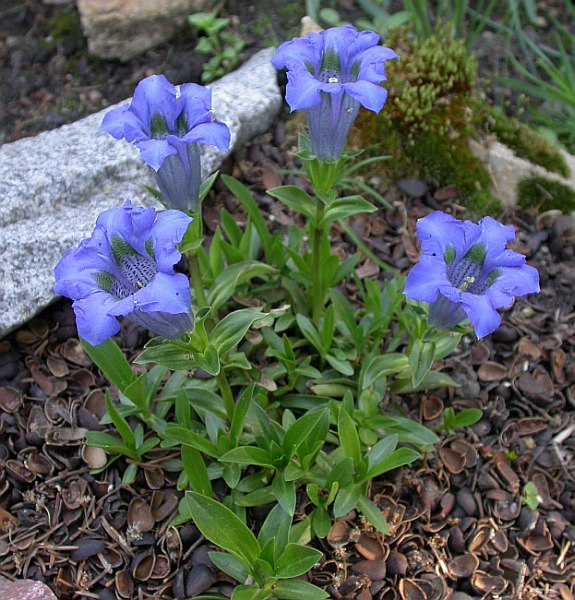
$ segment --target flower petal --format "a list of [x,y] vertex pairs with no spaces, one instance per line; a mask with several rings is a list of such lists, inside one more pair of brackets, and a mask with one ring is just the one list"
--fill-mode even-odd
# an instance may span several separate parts
[[451,215],[439,211],[435,211],[424,217],[418,220],[416,225],[418,237],[421,243],[422,250],[425,254],[443,259],[446,251],[448,247],[453,247],[458,258],[462,258],[468,246],[466,230],[462,222]]
[[140,152],[141,157],[150,167],[156,171],[158,171],[165,159],[169,156],[177,152],[176,148],[169,144],[166,139],[148,139],[139,142],[136,144]]
[[114,306],[115,302],[111,295],[101,291],[99,291],[77,300],[73,303],[73,307],[76,318],[76,323],[79,336],[90,344],[96,346],[101,344],[120,330],[120,322],[114,317],[109,315],[109,311]]
[[355,82],[342,84],[342,86],[346,92],[367,109],[377,113],[381,111],[387,98],[387,90],[379,85],[376,85],[368,81],[360,80]]
[[433,303],[437,300],[440,289],[450,286],[446,273],[445,264],[442,260],[429,256],[424,255],[420,257],[418,264],[413,267],[407,276],[406,280],[404,294],[415,300]]
[[539,280],[539,273],[535,268],[525,264],[519,268],[499,268],[497,278],[491,286],[486,290],[485,294],[489,299],[494,308],[506,308],[512,305],[514,297],[518,297],[533,293],[537,293],[540,291]]
[[[228,150],[230,142],[230,132],[228,128],[223,122],[212,121],[211,122],[201,123],[195,126],[182,137],[180,141],[187,144],[192,143],[201,143],[207,145],[214,146],[219,150],[223,152]],[[167,141],[174,144],[173,136],[168,136]]]
[[150,124],[156,115],[161,115],[170,131],[176,131],[176,122],[181,110],[181,104],[177,99],[177,89],[168,81],[164,75],[152,75],[142,80],[137,86],[129,108],[142,123]]
[[487,295],[479,295],[467,293],[462,293],[462,307],[472,324],[476,335],[478,339],[482,338],[496,330],[500,325],[502,318],[492,305]]
[[318,106],[321,102],[321,98],[322,84],[307,71],[298,70],[300,71],[290,70],[287,75],[288,79],[288,85],[286,89],[286,100],[292,111],[309,109]]

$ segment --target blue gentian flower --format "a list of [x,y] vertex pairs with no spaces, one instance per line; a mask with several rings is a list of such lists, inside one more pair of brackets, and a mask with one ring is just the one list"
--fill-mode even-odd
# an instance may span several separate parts
[[70,249],[55,268],[56,293],[72,299],[79,335],[93,346],[100,345],[120,330],[118,316],[125,316],[156,334],[174,340],[193,327],[193,319],[190,307],[191,295],[187,276],[174,272],[174,266],[182,257],[176,246],[182,239],[192,219],[181,211],[171,210],[157,213],[153,208],[139,208],[128,202],[122,207],[100,213],[92,236],[82,241],[78,248]]
[[292,110],[306,110],[312,151],[320,160],[333,161],[339,159],[349,131],[358,113],[360,105],[376,113],[381,110],[386,101],[387,91],[378,84],[386,80],[384,64],[387,60],[399,58],[393,50],[378,45],[379,35],[370,31],[359,32],[353,25],[332,28],[284,43],[277,50],[271,62],[278,69],[287,68],[288,85],[286,91],[286,99]]
[[162,75],[153,75],[139,82],[130,104],[110,110],[103,119],[101,130],[110,134],[117,139],[125,139],[137,147],[143,160],[155,171],[157,183],[168,207],[175,209],[195,212],[198,208],[198,201],[201,178],[200,158],[198,144],[215,146],[220,151],[228,150],[231,133],[225,124],[212,119],[211,104],[211,90],[199,85],[188,83],[177,87],[173,85]]
[[496,309],[511,307],[514,297],[539,292],[539,275],[536,269],[526,264],[525,256],[505,248],[508,242],[516,238],[513,226],[505,226],[490,217],[483,218],[477,224],[470,221],[462,221],[440,211],[436,211],[417,221],[417,230],[423,253],[418,263],[407,276],[404,293],[412,299],[430,303],[429,324],[442,329],[449,329],[468,317],[478,338],[488,335],[500,326],[501,318]]

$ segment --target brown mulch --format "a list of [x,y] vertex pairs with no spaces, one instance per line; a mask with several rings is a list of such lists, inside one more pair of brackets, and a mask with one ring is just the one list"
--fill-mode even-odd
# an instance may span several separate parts
[[[545,598],[567,600],[575,597],[575,299],[575,234],[570,220],[553,212],[542,215],[516,212],[503,216],[518,229],[516,246],[541,273],[542,294],[519,300],[505,315],[504,325],[484,341],[464,338],[457,353],[439,366],[461,384],[459,388],[385,399],[384,410],[400,410],[434,428],[446,407],[483,409],[483,419],[473,427],[448,435],[423,460],[374,481],[371,492],[391,525],[391,536],[378,535],[355,513],[335,523],[327,539],[316,542],[325,558],[309,575],[309,580],[327,589],[334,598],[383,599]],[[167,599],[191,597],[208,590],[230,595],[235,583],[214,568],[207,554],[211,548],[193,525],[171,526],[182,493],[176,489],[178,474],[162,467],[174,454],[154,451],[131,486],[120,483],[129,461],[120,459],[103,472],[91,473],[88,465],[99,458],[81,444],[85,430],[100,430],[107,383],[80,348],[69,303],[62,300],[0,342],[0,576],[45,580],[60,598],[152,598]],[[62,9],[31,0],[12,2],[0,0],[0,65],[9,76],[0,78],[0,144],[62,124],[130,96],[137,82],[151,69],[177,81],[198,79],[198,65],[191,59],[195,42],[184,37],[170,47],[156,49],[128,64],[87,62],[81,40],[71,36],[50,46],[50,19]],[[395,208],[352,221],[353,229],[379,257],[405,272],[416,254],[415,220],[436,207],[464,216],[456,189],[422,190],[420,198],[408,197],[409,187],[395,189],[381,190]],[[263,210],[277,226],[290,226],[294,217],[265,196],[265,189],[298,180],[279,171],[293,167],[293,157],[279,149],[286,139],[281,121],[274,130],[235,154],[222,168],[251,187]],[[218,185],[205,212],[207,230],[212,232],[222,205],[242,221],[235,200]],[[117,341],[130,357],[135,356],[148,338],[146,332],[125,322]],[[343,231],[336,232],[334,244],[342,256],[356,248]],[[523,494],[527,482],[536,484],[538,508],[528,508]],[[384,277],[372,263],[361,262],[361,276]],[[249,512],[255,527],[265,516],[265,508]]]

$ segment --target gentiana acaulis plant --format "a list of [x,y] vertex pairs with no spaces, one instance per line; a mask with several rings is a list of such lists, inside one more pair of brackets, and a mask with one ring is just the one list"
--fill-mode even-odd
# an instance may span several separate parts
[[430,303],[429,324],[447,330],[468,318],[473,326],[477,337],[481,338],[493,332],[501,324],[501,317],[497,309],[511,307],[515,297],[539,292],[539,275],[536,269],[526,264],[526,257],[506,247],[508,242],[515,239],[515,231],[512,225],[505,226],[490,217],[485,217],[477,223],[461,221],[446,213],[436,211],[417,221],[417,230],[423,253],[418,263],[407,276],[404,293],[412,299]]
[[133,98],[129,104],[110,110],[103,119],[101,130],[110,134],[117,139],[125,139],[137,147],[144,162],[154,170],[158,186],[167,207],[193,213],[197,212],[201,179],[199,144],[214,146],[221,151],[227,151],[230,141],[230,131],[224,123],[213,120],[211,90],[202,86],[189,83],[174,87],[163,75],[152,75],[141,81],[136,88]]
[[[272,64],[288,70],[287,100],[293,110],[306,110],[310,134],[299,153],[311,185],[286,185],[267,192],[300,216],[286,232],[272,231],[247,187],[225,175],[221,178],[245,211],[244,226],[225,210],[209,243],[203,244],[201,231],[199,142],[225,150],[230,140],[228,127],[212,120],[210,91],[190,83],[175,87],[160,75],[141,81],[130,105],[109,111],[101,129],[137,145],[144,161],[156,172],[158,184],[169,209],[138,208],[129,203],[101,214],[92,235],[63,257],[56,268],[56,293],[71,298],[84,348],[118,390],[119,403],[106,393],[106,424],[113,423],[114,433],[88,431],[87,442],[105,449],[112,462],[122,455],[132,460],[122,478],[129,484],[157,446],[170,453],[162,468],[177,472],[177,489],[184,491],[175,524],[193,520],[203,535],[228,553],[210,553],[214,565],[239,582],[233,597],[324,600],[328,593],[299,578],[317,563],[320,551],[295,542],[328,535],[333,518],[344,518],[355,509],[379,532],[390,533],[383,512],[371,497],[371,481],[395,468],[412,463],[440,439],[434,431],[403,415],[382,414],[382,399],[389,394],[413,393],[456,384],[448,375],[431,368],[455,350],[462,333],[448,331],[468,316],[479,338],[491,333],[502,320],[497,310],[511,305],[514,297],[539,291],[538,275],[521,254],[505,249],[515,230],[486,216],[476,224],[437,211],[417,221],[424,256],[408,275],[404,293],[414,300],[431,303],[428,325],[424,308],[404,300],[402,277],[397,273],[383,283],[354,274],[359,253],[341,258],[333,250],[329,233],[334,222],[379,209],[359,195],[338,197],[338,182],[344,163],[356,166],[344,145],[360,105],[378,113],[385,105],[385,61],[398,58],[394,51],[378,45],[378,35],[345,25],[285,43],[277,50]],[[137,373],[111,338],[120,330],[119,317],[123,315],[159,336],[149,341],[134,363],[153,366]],[[246,526],[245,509],[276,503],[256,535]],[[481,419],[480,408],[471,413],[443,417],[447,430]],[[191,280],[174,269],[185,252]],[[294,525],[302,500],[311,509]]]
[[387,90],[380,85],[385,79],[385,61],[400,58],[393,50],[378,45],[380,36],[370,31],[359,32],[352,24],[309,34],[304,38],[297,38],[280,46],[271,62],[278,69],[287,68],[286,100],[292,110],[306,110],[312,153],[319,159],[325,161],[338,161],[345,145],[348,134],[361,106],[376,113],[381,112],[387,97]]
[[128,201],[124,206],[101,213],[91,237],[83,240],[78,247],[68,251],[55,268],[55,292],[72,299],[79,336],[94,346],[102,344],[121,329],[118,317],[124,316],[156,334],[169,339],[176,339],[193,328],[189,281],[185,275],[174,271],[174,266],[182,257],[176,246],[182,239],[192,219],[181,211],[169,210],[157,213],[154,208],[136,208]]

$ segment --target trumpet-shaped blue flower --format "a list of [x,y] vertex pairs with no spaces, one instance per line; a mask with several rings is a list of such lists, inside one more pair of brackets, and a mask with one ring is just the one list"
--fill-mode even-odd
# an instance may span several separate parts
[[198,144],[212,145],[224,152],[229,148],[230,132],[225,124],[212,120],[211,101],[211,90],[199,85],[188,83],[177,87],[173,85],[162,75],[153,75],[139,82],[130,104],[110,110],[103,119],[101,130],[109,133],[117,139],[125,139],[137,147],[143,160],[155,171],[158,185],[168,207],[188,211],[197,211],[201,177],[200,158]]
[[312,151],[320,160],[335,161],[340,157],[349,131],[361,106],[378,113],[386,102],[387,91],[378,84],[386,80],[384,64],[387,60],[399,58],[393,50],[377,45],[380,37],[372,31],[359,31],[352,25],[332,28],[284,43],[277,50],[271,62],[278,69],[287,68],[288,85],[286,91],[286,99],[292,110],[306,110],[307,114]]
[[169,210],[158,213],[152,208],[135,207],[129,201],[122,207],[100,213],[92,236],[82,241],[78,248],[70,249],[55,268],[56,293],[72,299],[79,335],[92,345],[100,345],[120,330],[118,316],[124,316],[155,333],[170,339],[175,339],[193,327],[193,319],[190,307],[191,295],[187,277],[174,271],[174,266],[182,257],[176,246],[182,239],[192,219],[181,211]]
[[483,218],[477,224],[470,221],[461,221],[447,214],[436,211],[417,221],[417,230],[423,253],[418,263],[407,276],[404,293],[412,299],[430,303],[429,323],[442,329],[448,329],[468,317],[479,339],[496,330],[502,320],[497,309],[511,306],[515,296],[521,296],[539,291],[539,275],[536,269],[526,264],[525,256],[505,248],[508,242],[516,238],[513,226],[505,226],[490,217]]

